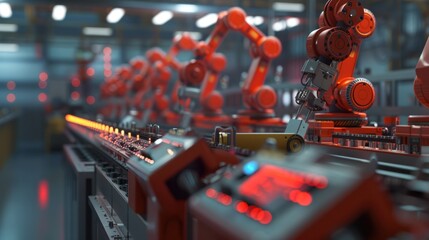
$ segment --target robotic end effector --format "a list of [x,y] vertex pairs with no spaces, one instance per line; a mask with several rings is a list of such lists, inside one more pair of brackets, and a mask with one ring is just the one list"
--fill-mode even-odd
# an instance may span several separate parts
[[[359,1],[331,0],[326,3],[324,10],[319,18],[319,28],[309,34],[306,45],[309,58],[305,63],[302,69],[302,83],[304,87],[298,93],[296,97],[296,101],[300,106],[296,116],[288,125],[285,133],[296,133],[303,136],[306,132],[307,120],[310,115],[313,111],[321,111],[325,108],[325,104],[331,105],[334,101],[341,112],[365,111],[371,106],[375,98],[375,92],[372,85],[368,80],[360,78],[356,79],[352,77],[357,60],[361,39],[371,36],[375,29],[375,17],[371,12],[365,9]],[[299,119],[301,112],[304,108],[307,109],[307,113],[303,120]]]

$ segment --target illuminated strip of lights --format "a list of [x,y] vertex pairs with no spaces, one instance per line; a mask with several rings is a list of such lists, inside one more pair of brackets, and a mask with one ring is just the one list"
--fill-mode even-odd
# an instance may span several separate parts
[[174,14],[170,11],[161,11],[152,18],[152,23],[155,25],[162,25],[166,23],[167,22],[172,19],[173,15]]
[[176,9],[177,12],[188,13],[194,13],[198,11],[199,9],[197,5],[191,4],[177,4],[175,9]]
[[206,28],[216,23],[218,19],[218,15],[214,13],[210,13],[202,17],[196,21],[196,26],[199,28]]
[[93,36],[111,36],[113,32],[114,31],[110,28],[96,27],[84,27],[83,29],[83,33],[84,35]]
[[273,3],[273,8],[275,11],[290,12],[302,12],[306,9],[305,8],[304,4],[300,3],[288,3],[280,2],[277,2]]
[[0,32],[17,32],[18,28],[18,25],[16,24],[1,23],[0,26]]
[[110,11],[111,12],[107,15],[106,19],[108,23],[116,23],[120,21],[124,15],[125,14],[125,10],[121,8],[115,8]]
[[65,117],[66,121],[70,123],[76,124],[81,126],[90,128],[96,130],[104,132],[108,132],[108,126],[101,123],[92,121],[82,118],[72,115],[68,114]]

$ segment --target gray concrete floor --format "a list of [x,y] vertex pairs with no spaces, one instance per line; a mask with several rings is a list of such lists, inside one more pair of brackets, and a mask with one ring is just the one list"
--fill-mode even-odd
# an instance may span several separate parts
[[0,240],[27,240],[31,239],[42,240],[61,240],[65,239],[64,219],[65,171],[64,173],[65,161],[62,151],[49,154],[44,151],[42,145],[33,144],[25,146],[19,146],[17,150],[7,162],[0,170]]

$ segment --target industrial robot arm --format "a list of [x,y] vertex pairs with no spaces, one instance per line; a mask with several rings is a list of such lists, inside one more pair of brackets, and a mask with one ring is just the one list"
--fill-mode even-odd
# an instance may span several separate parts
[[250,109],[262,112],[274,106],[276,99],[275,91],[269,87],[264,85],[264,83],[270,61],[281,53],[281,43],[276,37],[266,37],[260,30],[246,22],[246,13],[240,8],[234,7],[225,12],[219,13],[217,24],[206,41],[199,44],[195,52],[196,60],[190,62],[183,70],[181,76],[183,82],[195,86],[202,84],[199,94],[199,100],[204,110],[211,112],[217,112],[222,108],[223,102],[223,98],[219,93],[215,91],[218,80],[218,73],[225,68],[226,61],[223,55],[217,54],[215,52],[229,31],[238,31],[252,42],[252,56],[253,60],[249,72],[248,77],[242,89],[244,103]]
[[[331,104],[332,102],[343,103],[342,99],[346,99],[346,103],[353,106],[349,110],[365,110],[373,104],[366,101],[368,90],[374,94],[373,88],[367,80],[360,80],[356,81],[352,77],[358,55],[360,43],[362,38],[370,36],[375,28],[375,19],[371,12],[365,10],[360,2],[356,0],[351,1],[343,0],[329,0],[325,5],[324,10],[319,19],[319,24],[320,28],[310,33],[307,39],[307,53],[309,58],[305,63],[302,69],[303,76],[301,81],[304,86],[298,93],[296,97],[296,101],[300,106],[296,116],[287,124],[286,133],[297,134],[304,138],[308,127],[307,120],[311,113],[315,111],[321,111],[325,108],[325,103]],[[307,109],[307,114],[301,118],[303,109]],[[346,112],[349,108],[341,110]],[[365,102],[365,106],[359,104]],[[364,100],[360,101],[363,95]],[[358,104],[360,108],[356,107]]]

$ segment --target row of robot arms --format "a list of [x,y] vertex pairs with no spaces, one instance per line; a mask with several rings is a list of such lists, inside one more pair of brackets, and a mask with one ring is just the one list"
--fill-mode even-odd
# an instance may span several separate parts
[[[273,107],[277,100],[276,92],[270,87],[264,84],[271,60],[279,56],[282,48],[280,41],[276,38],[264,35],[260,30],[246,22],[246,13],[238,7],[219,13],[217,23],[207,40],[198,43],[192,40],[190,36],[185,34],[174,38],[170,51],[166,54],[157,48],[149,50],[146,54],[147,61],[141,58],[135,59],[130,62],[130,67],[120,67],[116,72],[101,88],[102,96],[114,104],[108,104],[102,112],[103,116],[108,116],[113,119],[119,119],[131,106],[140,113],[139,119],[145,124],[151,121],[162,121],[172,125],[177,125],[181,117],[178,113],[189,113],[197,103],[202,110],[198,113],[194,114],[187,119],[182,120],[182,125],[189,125],[191,120],[195,124],[217,122],[223,124],[231,124],[233,120],[222,113],[222,109],[224,100],[222,95],[216,90],[219,74],[224,70],[227,63],[224,55],[216,52],[228,32],[233,31],[239,32],[252,42],[250,52],[253,60],[250,67],[248,76],[242,88],[243,101],[247,109],[241,111],[237,119],[245,121],[253,117],[263,118],[271,124],[282,124],[280,119],[274,117]],[[166,96],[168,84],[171,77],[170,68],[179,73],[180,79],[176,83],[169,100]],[[177,61],[176,56],[182,51],[193,51],[196,58],[183,65]],[[133,91],[135,92],[132,105],[125,95],[131,96]]]

